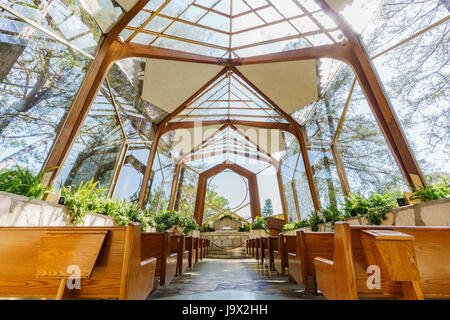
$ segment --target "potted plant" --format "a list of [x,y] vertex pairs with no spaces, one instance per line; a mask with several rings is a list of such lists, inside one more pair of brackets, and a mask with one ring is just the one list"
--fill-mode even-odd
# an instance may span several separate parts
[[190,231],[198,229],[198,226],[193,218],[182,215],[176,211],[170,210],[164,210],[155,215],[153,219],[157,231],[162,232],[168,230],[175,234],[179,234],[183,233],[188,234]]

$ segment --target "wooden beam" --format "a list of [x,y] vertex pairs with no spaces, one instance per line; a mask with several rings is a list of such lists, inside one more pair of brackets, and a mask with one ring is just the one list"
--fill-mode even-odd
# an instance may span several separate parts
[[175,130],[193,128],[198,125],[207,126],[217,125],[230,123],[235,125],[250,126],[260,128],[272,129],[276,129],[284,131],[293,132],[292,128],[289,124],[285,123],[269,122],[251,121],[243,120],[222,119],[220,120],[192,121],[174,122],[170,122],[162,129],[164,133]]
[[46,185],[54,185],[67,156],[70,151],[82,125],[101,86],[111,65],[116,61],[114,50],[110,50],[120,32],[145,6],[150,0],[138,0],[131,10],[125,13],[113,27],[102,42],[94,60],[90,64],[82,84],[78,91],[70,109],[67,114],[60,130],[57,135],[45,162],[43,166],[43,171],[47,171],[43,180],[47,182]]
[[340,152],[337,147],[335,142],[330,145],[330,148],[334,161],[338,174],[338,175],[343,192],[345,198],[346,200],[349,196],[351,191],[346,173],[345,166],[342,159]]
[[349,48],[343,44],[334,44],[332,45],[326,45],[314,47],[310,47],[298,49],[275,53],[267,54],[244,58],[232,59],[231,65],[239,65],[262,64],[267,63],[282,62],[304,60],[324,58],[332,58],[346,61],[348,54]]
[[174,173],[174,177],[173,177],[171,190],[169,203],[168,208],[168,210],[174,210],[175,199],[176,195],[177,188],[179,175],[180,171],[181,165],[180,163],[175,165]]

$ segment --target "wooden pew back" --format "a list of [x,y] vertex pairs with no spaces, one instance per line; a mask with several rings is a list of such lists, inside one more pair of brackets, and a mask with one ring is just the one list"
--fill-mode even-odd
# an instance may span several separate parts
[[317,295],[316,272],[314,262],[314,257],[321,257],[332,260],[333,256],[333,243],[334,233],[312,232],[305,232],[301,230],[296,230],[296,253],[288,253],[289,276],[299,285],[304,285],[307,291],[313,294]]
[[288,266],[288,253],[296,252],[296,237],[292,235],[283,235],[281,232],[278,241],[278,250],[273,250],[274,262],[274,268],[279,274],[284,275]]
[[156,276],[159,276],[159,282],[161,286],[169,284],[175,275],[177,266],[177,253],[171,250],[172,235],[170,231],[163,232],[150,232],[142,233],[142,245],[141,250],[143,258],[150,257],[157,257]]
[[184,234],[180,235],[173,235],[171,241],[171,253],[177,253],[177,269],[176,274],[179,275],[183,275],[186,270],[188,266],[189,262],[189,251],[185,246],[185,238]]
[[278,236],[269,236],[268,239],[268,247],[266,252],[265,253],[265,254],[267,257],[264,264],[272,270],[274,270],[274,251],[278,250]]
[[[450,298],[450,227],[411,227],[367,226],[350,226],[345,223],[337,223],[335,232],[334,245],[334,261],[330,262],[322,259],[316,259],[316,265],[325,266],[321,273],[322,281],[318,288],[324,288],[324,294],[328,294],[332,298],[356,299],[360,297],[388,298],[399,299],[444,298]],[[381,275],[380,288],[368,288],[368,279],[370,275],[367,271],[370,265],[378,265]],[[325,281],[335,283],[333,291]],[[328,277],[334,272],[334,277]]]
[[188,265],[189,268],[193,268],[196,258],[196,250],[194,250],[194,238],[191,236],[187,236],[189,237],[185,237],[185,250],[188,250],[189,252]]
[[[131,224],[126,227],[0,227],[0,297],[25,297],[42,298],[54,297],[58,294],[58,298],[108,298],[131,299],[145,299],[153,288],[153,281],[155,273],[156,261],[154,257],[141,258],[141,234],[139,224]],[[90,271],[81,275],[81,289],[67,290],[62,280],[63,274],[70,266],[81,264],[80,269]],[[95,239],[99,234],[103,234],[103,239],[100,244]],[[85,244],[88,239],[91,245]]]

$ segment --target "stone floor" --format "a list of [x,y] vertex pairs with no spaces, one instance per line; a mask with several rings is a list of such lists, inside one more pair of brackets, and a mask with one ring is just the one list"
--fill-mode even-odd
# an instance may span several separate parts
[[198,263],[196,267],[192,270],[187,271],[183,276],[175,278],[170,285],[164,287],[160,287],[151,294],[148,299],[162,299],[201,300],[266,300],[293,299],[297,300],[308,299],[322,299],[324,298],[314,296],[306,292],[303,287],[289,282],[287,276],[280,276],[276,273],[264,267],[254,259],[210,259],[208,258]]

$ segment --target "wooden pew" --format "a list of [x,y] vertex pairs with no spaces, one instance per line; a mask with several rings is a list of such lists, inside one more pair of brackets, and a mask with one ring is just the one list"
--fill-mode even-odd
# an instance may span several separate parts
[[284,275],[286,272],[286,268],[288,268],[288,253],[292,253],[296,252],[296,236],[290,235],[283,235],[281,232],[278,241],[278,250],[274,250],[273,253],[274,264],[274,268],[280,275]]
[[274,270],[274,255],[273,257],[274,250],[278,250],[278,238],[280,237],[274,236],[269,236],[267,239],[267,246],[265,249],[264,255],[265,259],[264,262],[265,266],[266,266],[272,270]]
[[159,278],[159,282],[161,286],[168,285],[176,274],[178,254],[171,249],[172,237],[173,237],[170,231],[163,232],[150,232],[142,233],[142,243],[141,250],[143,258],[150,257],[157,257],[156,274]]
[[[156,264],[156,259],[152,257],[142,258],[141,253],[141,233],[139,224],[134,223],[124,227],[0,227],[0,297],[73,299],[88,298],[146,299],[153,287]],[[71,276],[73,271],[79,272],[80,279],[80,288],[71,289],[66,286],[66,279]],[[70,284],[75,281],[69,278]]]
[[203,252],[202,251],[203,255],[203,258],[206,258],[207,254],[207,239],[203,238],[203,244],[202,248]]
[[205,244],[205,258],[208,257],[210,250],[210,240],[208,239],[206,239]]
[[194,237],[196,238],[193,238],[194,243],[195,257],[195,264],[197,264],[200,260],[201,251],[199,247],[200,242],[198,237]]
[[185,243],[185,235],[183,234],[181,235],[173,235],[171,241],[171,253],[177,253],[177,262],[176,275],[183,275],[187,268],[189,264],[189,249],[186,248]]
[[268,245],[268,238],[266,237],[261,237],[260,240],[260,263],[263,264],[266,257],[265,256],[265,251]]
[[249,255],[250,255],[250,239],[247,239],[246,242],[246,254]]
[[254,243],[255,257],[253,257],[257,260],[259,260],[260,256],[260,238],[256,238],[254,239]]
[[185,238],[185,250],[189,250],[188,265],[189,268],[193,268],[195,264],[196,258],[196,251],[194,248],[194,238],[192,236],[186,237]]
[[199,238],[198,241],[198,253],[200,262],[202,259],[203,261],[204,255],[204,247],[203,242],[204,244],[204,240],[203,238]]
[[250,253],[251,257],[255,257],[254,244],[254,239],[250,239]]
[[296,230],[296,252],[288,252],[289,277],[298,284],[305,286],[306,290],[312,294],[317,295],[316,273],[314,261],[314,257],[321,257],[332,260],[333,255],[333,233],[313,232],[305,232],[301,230]]
[[[315,258],[315,264],[318,287],[327,299],[352,299],[365,298],[400,299],[450,298],[450,227],[404,227],[372,226],[351,226],[347,223],[339,222],[335,226],[333,261],[319,257]],[[374,270],[368,270],[368,266],[379,266],[380,275],[380,286],[374,286],[373,275]]]

